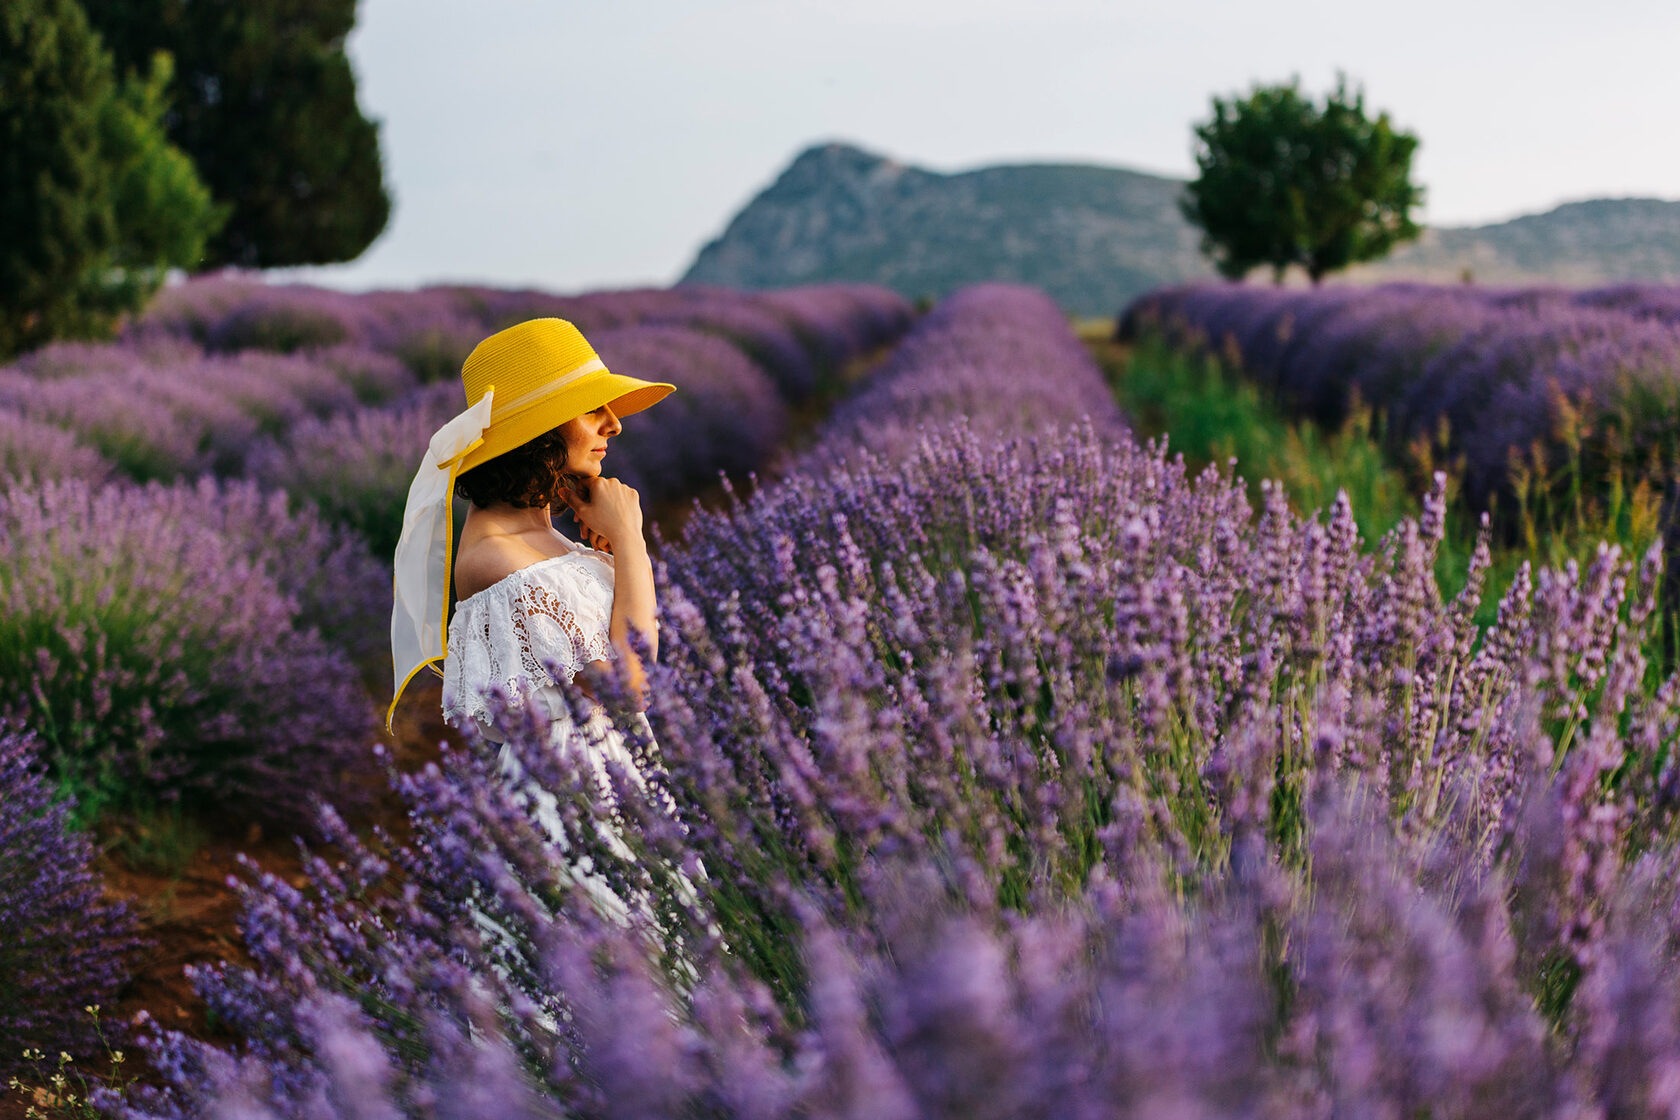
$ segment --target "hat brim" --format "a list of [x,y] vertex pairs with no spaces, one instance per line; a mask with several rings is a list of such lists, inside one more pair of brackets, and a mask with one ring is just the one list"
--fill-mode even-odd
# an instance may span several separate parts
[[652,382],[603,371],[575,389],[561,392],[552,400],[508,418],[495,421],[486,433],[483,443],[463,457],[460,469],[462,473],[604,405],[610,405],[620,418],[650,408],[676,389],[674,384]]

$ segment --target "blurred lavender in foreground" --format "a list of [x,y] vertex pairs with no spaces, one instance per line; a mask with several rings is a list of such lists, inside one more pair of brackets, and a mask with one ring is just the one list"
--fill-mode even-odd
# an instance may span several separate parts
[[[555,852],[495,786],[489,761],[446,758],[445,768],[406,787],[426,839],[381,856],[329,828],[343,861],[313,864],[305,893],[267,876],[251,889],[246,928],[259,968],[200,974],[217,1016],[253,1041],[236,1055],[175,1035],[158,1038],[153,1055],[174,1091],[147,1091],[113,1110],[130,1117],[588,1116],[947,1117],[1234,1115],[1288,1118],[1310,1115],[1647,1115],[1666,1107],[1677,1026],[1672,977],[1659,966],[1665,917],[1628,898],[1652,873],[1619,888],[1611,902],[1624,933],[1585,996],[1595,1007],[1579,1049],[1556,1046],[1513,964],[1516,936],[1498,870],[1464,873],[1465,852],[1442,840],[1418,849],[1394,840],[1377,788],[1328,774],[1314,799],[1310,881],[1274,867],[1247,844],[1226,876],[1201,878],[1182,902],[1151,860],[1133,861],[1124,884],[1099,876],[1081,898],[1020,915],[966,890],[964,860],[868,862],[859,899],[870,918],[848,929],[806,902],[775,934],[795,944],[809,982],[797,1010],[786,1011],[714,940],[686,944],[687,980],[675,983],[650,964],[646,928],[624,929],[590,915],[587,899],[554,887]],[[474,892],[513,935],[487,943],[456,901]]]

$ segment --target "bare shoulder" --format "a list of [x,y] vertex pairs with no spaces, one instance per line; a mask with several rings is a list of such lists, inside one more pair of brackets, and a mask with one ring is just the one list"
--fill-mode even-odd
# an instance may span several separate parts
[[464,539],[454,564],[454,580],[457,599],[464,599],[495,584],[514,572],[546,558],[548,554],[538,550],[517,536],[508,534],[488,534],[469,541]]

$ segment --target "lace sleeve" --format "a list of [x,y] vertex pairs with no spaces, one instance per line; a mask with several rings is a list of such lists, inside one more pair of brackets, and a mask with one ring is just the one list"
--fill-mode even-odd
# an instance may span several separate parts
[[444,667],[443,704],[445,718],[458,724],[466,716],[483,722],[490,711],[489,697],[498,691],[516,706],[522,706],[527,693],[571,680],[580,669],[593,661],[618,659],[609,632],[613,594],[613,569],[594,555],[576,552],[522,569],[459,604],[448,629],[448,649]]
[[553,580],[533,580],[522,584],[512,600],[512,626],[520,647],[522,667],[529,680],[542,681],[549,676],[544,664],[550,662],[569,681],[581,668],[594,661],[615,659],[618,655],[610,640],[610,590],[604,604],[592,594],[562,595]]

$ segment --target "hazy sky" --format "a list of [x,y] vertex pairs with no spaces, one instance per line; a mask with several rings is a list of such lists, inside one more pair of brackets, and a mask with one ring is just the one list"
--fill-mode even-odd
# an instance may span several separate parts
[[351,287],[470,280],[571,289],[673,281],[728,218],[809,143],[837,138],[934,171],[1043,160],[1101,163],[1188,176],[1191,124],[1207,115],[1209,98],[1296,75],[1315,96],[1330,86],[1339,68],[1364,85],[1367,101],[1422,138],[1414,172],[1429,192],[1424,218],[1432,224],[1482,223],[1593,195],[1680,198],[1680,11],[1672,0],[1328,2],[1324,0],[1186,0],[1148,5],[1079,0],[602,0],[364,0],[350,46],[365,110],[378,120],[396,210],[384,236],[355,264],[305,272],[307,279]]

